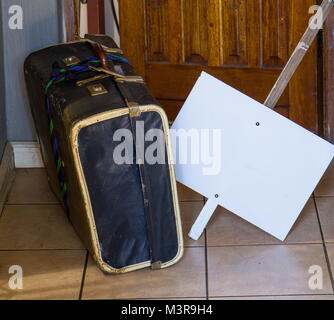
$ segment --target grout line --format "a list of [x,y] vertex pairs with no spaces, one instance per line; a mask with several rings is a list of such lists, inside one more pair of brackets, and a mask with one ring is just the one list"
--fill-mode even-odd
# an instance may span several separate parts
[[[62,204],[58,202],[27,202],[17,203],[7,202],[3,205],[6,206],[20,206],[35,205],[35,206],[39,205],[41,206],[50,205],[54,206],[59,205],[61,206]],[[202,200],[179,200],[179,203],[202,203]]]
[[[137,301],[164,301],[169,301],[166,299],[173,299],[170,301],[177,300],[181,300],[190,301],[194,299],[206,300],[206,298],[204,297],[156,297],[152,298],[130,298],[126,300]],[[125,299],[114,299],[114,301],[122,301]]]
[[[44,166],[42,167],[32,167],[28,168],[30,167],[26,168],[25,167],[23,168],[15,168],[15,170],[20,171],[28,171],[32,170],[33,171],[37,170],[46,171],[46,167]],[[35,144],[34,142],[31,143]]]
[[256,243],[252,244],[240,244],[222,245],[208,245],[208,248],[220,248],[247,247],[255,247],[260,246],[258,247],[273,246],[295,246],[318,245],[322,245],[322,242],[312,243],[307,243],[303,242],[299,243],[284,243],[284,242],[280,244],[266,243],[268,244],[260,244]]
[[9,206],[27,206],[31,205],[36,206],[61,206],[61,203],[52,202],[48,203],[47,202],[45,203],[7,203],[4,205]]
[[329,274],[333,292],[334,292],[334,279],[330,261],[324,235],[323,228],[322,228],[320,216],[316,200],[314,197],[314,203],[316,211],[318,221],[321,235],[323,243],[322,242],[323,246],[325,257],[327,264]]
[[6,204],[4,203],[2,208],[0,212],[0,220],[2,216],[3,216]]
[[184,246],[185,249],[194,248],[205,248],[205,245],[197,245],[199,246],[193,245],[187,245],[189,246]]
[[314,198],[334,198],[334,195],[314,195]]
[[240,296],[214,296],[210,297],[210,299],[225,298],[258,298],[277,297],[307,297],[320,296],[324,296],[333,297],[334,295],[334,294],[282,294],[280,295],[258,295]]
[[209,300],[209,280],[208,259],[208,254],[207,237],[207,232],[205,228],[205,230],[205,263],[205,274],[206,292],[206,300]]
[[8,193],[6,197],[4,202],[3,203],[2,208],[0,214],[0,220],[1,218],[4,214],[5,208],[6,208],[10,193],[12,189],[15,179],[15,176],[16,172],[14,175],[14,179],[13,179],[11,188],[8,191]]
[[88,250],[86,250],[86,254],[84,266],[83,271],[81,283],[79,296],[78,300],[82,300],[83,291],[85,282],[87,268],[88,262],[89,254]]
[[[209,300],[209,277],[208,260],[208,244],[207,233],[207,229],[206,227],[204,231],[205,249],[205,273],[206,291],[206,300]],[[203,198],[203,206],[207,205],[206,204],[206,200],[204,196]]]
[[83,248],[61,249],[55,249],[57,248],[51,249],[30,249],[20,248],[18,249],[0,249],[0,252],[26,252],[31,251],[35,252],[58,251],[85,251],[87,250]]

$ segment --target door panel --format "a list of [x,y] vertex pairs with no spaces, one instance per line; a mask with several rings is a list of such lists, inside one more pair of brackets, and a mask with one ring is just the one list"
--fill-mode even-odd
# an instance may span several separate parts
[[[270,91],[309,22],[308,8],[313,4],[313,0],[302,1],[297,0],[120,0],[121,37],[122,47],[126,54],[133,63],[138,73],[144,76],[151,91],[165,107],[170,118],[174,118],[201,72],[206,71],[262,103]],[[317,131],[317,54],[316,45],[313,46],[280,101],[277,111],[313,131]]]
[[284,67],[289,56],[288,27],[289,1],[263,1],[262,26],[263,34],[262,38],[263,48],[263,67]]
[[247,30],[247,13],[249,2],[247,5],[244,1],[238,5],[236,1],[223,1],[222,20],[222,25],[226,31],[222,35],[222,42],[224,45],[222,48],[223,65],[232,65],[247,66],[249,62],[248,56],[249,52],[247,44],[249,36]]

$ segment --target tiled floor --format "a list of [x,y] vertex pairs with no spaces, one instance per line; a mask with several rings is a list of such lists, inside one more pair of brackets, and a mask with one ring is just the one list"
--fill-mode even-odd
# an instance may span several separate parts
[[[17,175],[6,205],[0,217],[0,299],[174,299],[206,299],[219,300],[242,299],[287,299],[334,300],[333,289],[334,257],[334,163],[315,192],[315,197],[310,199],[301,216],[286,241],[282,243],[260,230],[223,209],[218,210],[202,238],[196,242],[185,236],[186,253],[180,263],[168,269],[160,271],[143,270],[119,276],[105,275],[96,267],[73,230],[60,206],[48,187],[46,175],[43,169],[25,169],[17,170]],[[204,204],[203,197],[180,185],[179,192],[184,231],[186,235]],[[8,284],[13,282],[13,274],[8,273],[12,265],[21,266],[23,270],[23,290],[11,290]],[[309,285],[313,278],[309,271],[311,266],[321,266],[323,284],[322,289],[312,290]]]

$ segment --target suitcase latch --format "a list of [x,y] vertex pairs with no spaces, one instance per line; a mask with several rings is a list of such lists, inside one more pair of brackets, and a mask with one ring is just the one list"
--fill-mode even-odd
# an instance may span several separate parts
[[92,82],[99,80],[100,80],[110,77],[110,75],[106,74],[100,74],[102,75],[98,75],[87,79],[77,81],[75,85],[79,87],[89,83]]
[[117,76],[115,77],[115,81],[122,83],[127,82],[133,82],[140,83],[144,83],[144,79],[142,77],[138,76],[124,76],[120,75],[122,76]]
[[102,45],[102,49],[103,48],[105,52],[110,53],[123,54],[123,51],[121,49],[117,48],[112,48]]
[[100,83],[98,83],[86,87],[89,92],[91,96],[95,96],[102,95],[108,93],[107,89]]
[[141,113],[140,107],[138,103],[131,102],[127,102],[127,105],[129,109],[129,114],[131,118],[138,117],[142,114]]
[[79,58],[75,56],[70,56],[72,57],[69,57],[62,59],[63,63],[67,66],[71,66],[71,65],[80,63],[81,62]]

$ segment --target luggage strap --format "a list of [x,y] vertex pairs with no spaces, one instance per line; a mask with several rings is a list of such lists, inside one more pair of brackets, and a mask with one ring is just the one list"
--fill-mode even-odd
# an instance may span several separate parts
[[68,216],[69,215],[68,190],[68,186],[65,169],[65,164],[61,155],[59,142],[55,134],[55,126],[54,121],[52,117],[52,104],[46,92],[45,104],[47,117],[48,117],[49,129],[49,136],[55,163],[58,179],[60,186],[60,192],[63,199],[63,204]]
[[[159,259],[159,254],[155,246],[156,232],[154,228],[153,217],[153,213],[150,206],[151,201],[150,197],[152,193],[151,191],[151,187],[146,168],[145,161],[145,154],[136,154],[136,161],[138,166],[139,174],[141,182],[145,216],[147,225],[149,245],[150,246],[151,266],[152,270],[156,270],[161,269],[162,262]],[[133,140],[135,145],[135,149],[137,152],[136,147],[137,143],[136,138],[136,125],[137,119],[141,116],[141,112],[140,107],[132,93],[129,86],[129,83],[125,81],[119,81],[115,80],[116,85],[124,100],[126,104],[129,109],[129,117],[131,128],[133,135]]]
[[[101,60],[97,56],[92,56],[77,63],[70,64],[63,66],[56,63],[51,75],[50,80],[46,86],[45,90],[47,91],[49,87],[55,83],[58,83],[64,81],[69,78],[73,78],[73,75],[78,75],[84,72],[91,71],[96,71],[101,72],[106,69],[101,68]],[[119,55],[113,54],[107,54],[107,60],[109,63],[116,62],[120,63],[129,64],[128,60],[123,57]],[[88,79],[77,81],[77,86],[80,86],[96,80],[97,74],[93,77]],[[107,77],[112,75],[119,78],[124,77],[122,74],[114,72],[111,75],[111,70],[108,74],[104,73],[103,76]],[[102,79],[102,75],[98,75],[100,79]],[[75,61],[74,57],[72,57]]]

